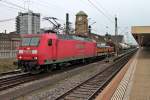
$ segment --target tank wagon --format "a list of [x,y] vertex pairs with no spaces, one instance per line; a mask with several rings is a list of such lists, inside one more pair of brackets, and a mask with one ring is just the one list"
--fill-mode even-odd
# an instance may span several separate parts
[[68,35],[49,33],[42,33],[44,34],[39,34],[23,35],[22,38],[22,42],[19,48],[17,56],[18,62],[18,67],[22,69],[22,71],[27,71],[32,73],[33,74],[39,73],[40,72],[44,70],[48,71],[54,68],[59,67],[61,67],[59,65],[63,63],[72,63],[81,61],[85,61],[85,60],[94,58],[98,56],[105,55],[106,53],[110,53],[113,52],[113,48],[109,46],[103,47],[97,46],[97,43],[88,38],[84,38],[72,35]]

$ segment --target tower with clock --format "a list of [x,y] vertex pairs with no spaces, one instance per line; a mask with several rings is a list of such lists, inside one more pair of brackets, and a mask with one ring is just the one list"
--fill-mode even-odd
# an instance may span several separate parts
[[84,36],[87,35],[88,31],[88,19],[87,18],[88,16],[85,12],[81,11],[77,13],[76,16],[75,29],[75,33],[78,35]]

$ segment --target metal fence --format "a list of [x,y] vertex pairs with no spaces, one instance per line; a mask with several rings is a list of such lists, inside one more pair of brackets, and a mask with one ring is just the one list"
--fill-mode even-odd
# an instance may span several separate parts
[[15,58],[18,51],[16,50],[0,50],[0,58]]

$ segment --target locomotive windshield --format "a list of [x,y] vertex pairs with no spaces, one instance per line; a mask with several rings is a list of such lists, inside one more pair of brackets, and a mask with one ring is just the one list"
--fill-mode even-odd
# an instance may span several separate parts
[[39,37],[31,37],[33,38],[25,37],[27,38],[23,38],[22,41],[22,46],[38,46],[39,42],[40,38],[39,40]]

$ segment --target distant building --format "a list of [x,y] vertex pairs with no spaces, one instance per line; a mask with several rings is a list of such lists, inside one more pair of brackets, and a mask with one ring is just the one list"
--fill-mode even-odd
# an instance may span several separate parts
[[89,37],[94,40],[94,41],[98,43],[105,44],[106,42],[103,36],[96,34],[93,33],[89,34]]
[[105,41],[106,41],[108,45],[116,44],[117,41],[117,44],[122,43],[124,43],[124,36],[122,35],[116,35],[118,36],[112,35],[107,35],[103,36],[103,37]]
[[35,13],[31,12],[23,13],[19,12],[18,16],[16,18],[16,33],[21,34],[35,34],[40,33],[40,14],[39,13]]
[[19,47],[21,39],[20,35],[15,33],[8,34],[2,33],[0,33],[0,58],[15,58],[16,56],[18,46]]
[[88,16],[85,12],[81,11],[80,12],[76,14],[76,18],[75,27],[75,33],[76,35],[87,36],[88,34],[88,19],[87,18]]
[[8,34],[0,33],[0,50],[16,50],[17,47],[19,47],[21,38],[19,34]]
[[123,35],[119,35],[115,36],[116,35],[112,35],[108,36],[104,36],[105,40],[109,41],[110,40],[115,43],[117,41],[119,43],[124,43],[124,36]]

